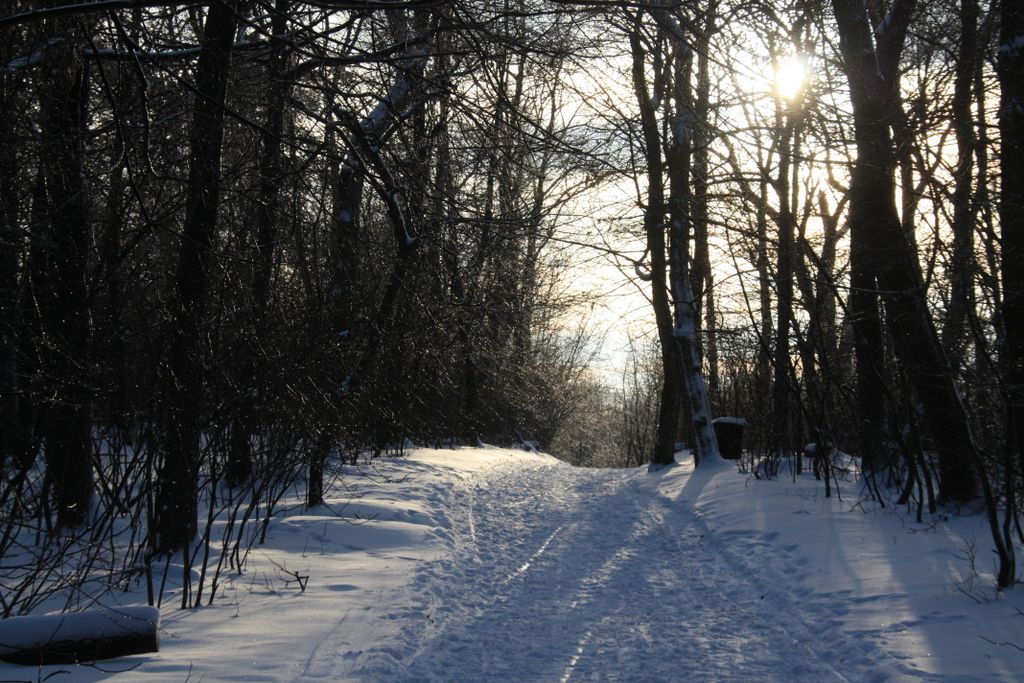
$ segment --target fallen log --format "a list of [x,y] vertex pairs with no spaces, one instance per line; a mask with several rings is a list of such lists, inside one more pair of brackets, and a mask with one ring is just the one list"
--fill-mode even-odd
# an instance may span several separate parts
[[154,607],[121,607],[51,615],[12,617],[0,621],[0,659],[10,663],[30,665],[70,664],[159,651],[159,610]]

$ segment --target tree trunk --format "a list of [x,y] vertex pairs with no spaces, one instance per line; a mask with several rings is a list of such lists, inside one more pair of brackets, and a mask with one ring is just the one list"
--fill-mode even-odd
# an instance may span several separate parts
[[83,523],[89,511],[92,492],[91,396],[88,388],[90,329],[86,266],[90,240],[90,229],[83,177],[84,136],[88,84],[83,55],[86,34],[60,19],[52,25],[53,33],[65,39],[48,50],[40,89],[41,153],[40,165],[43,172],[48,203],[48,234],[45,248],[49,250],[49,268],[44,286],[50,288],[49,309],[43,314],[44,362],[49,384],[45,428],[47,476],[58,528],[71,528]]
[[1008,416],[1011,450],[1017,454],[1019,468],[1024,468],[1024,0],[1003,0],[1001,7],[1000,45],[997,52],[997,68],[1001,89],[999,116],[1001,185],[999,205],[1002,245],[1003,305],[1002,312],[1006,344],[1006,384],[1009,397]]
[[[377,186],[384,185],[381,193],[388,210],[400,255],[413,246],[404,212],[398,200],[399,189],[380,159],[380,152],[388,137],[402,120],[401,116],[413,105],[419,92],[416,86],[421,79],[429,54],[427,47],[417,42],[424,36],[414,36],[403,13],[396,11],[388,14],[391,31],[396,42],[406,42],[410,44],[399,63],[395,77],[388,92],[367,115],[358,121],[348,112],[337,110],[336,114],[349,129],[349,151],[342,162],[335,192],[335,229],[332,247],[334,260],[332,287],[330,293],[332,308],[338,312],[335,324],[338,334],[348,337],[354,336],[353,324],[356,316],[356,285],[359,275],[358,245],[363,237],[360,228],[360,214],[368,165],[376,165],[377,174],[388,174],[389,178],[381,178]],[[378,309],[375,318],[377,322],[389,312]],[[365,354],[360,365],[368,366],[370,354]],[[349,383],[359,380],[358,371],[348,378]],[[389,308],[387,294],[381,309]],[[391,283],[396,282],[396,274],[392,274]]]
[[[822,243],[820,255],[815,253],[806,235],[807,220],[799,221],[794,265],[799,288],[808,318],[803,339],[797,334],[807,399],[803,411],[808,417],[811,442],[825,444],[834,443],[833,419],[836,412],[833,401],[834,393],[828,390],[827,380],[835,376],[836,335],[835,331],[836,309],[834,261],[838,234],[837,225],[841,207],[833,214],[829,209],[825,193],[820,191],[818,197],[818,213],[822,226]],[[798,472],[803,466],[802,455],[798,461]]]
[[29,237],[26,262],[20,284],[19,300],[20,326],[16,343],[16,351],[21,367],[16,377],[18,398],[17,411],[12,416],[14,427],[6,434],[17,471],[16,481],[23,482],[34,464],[43,435],[42,420],[45,391],[44,358],[44,318],[53,306],[47,275],[49,268],[48,203],[44,173],[40,168],[33,183],[31,207],[29,218]]
[[331,436],[327,429],[321,429],[316,436],[315,443],[309,445],[307,480],[306,507],[311,508],[321,505],[324,501],[324,474],[327,461],[330,452]]
[[755,264],[758,275],[759,318],[760,328],[758,332],[756,404],[758,415],[767,414],[770,409],[771,389],[772,355],[770,344],[774,331],[774,322],[772,316],[771,279],[768,232],[769,228],[768,209],[768,186],[767,173],[763,164],[759,163],[761,171],[758,186],[758,200],[756,206],[756,223],[757,235]]
[[[21,448],[20,427],[16,418],[22,401],[19,389],[18,337],[23,333],[22,319],[18,291],[19,277],[24,271],[20,264],[25,241],[19,231],[19,185],[17,151],[15,129],[15,113],[23,104],[18,92],[24,87],[19,74],[3,70],[0,74],[0,472]],[[0,63],[6,63],[13,55],[13,30],[0,31]]]
[[670,228],[670,272],[672,292],[675,306],[675,324],[673,333],[679,356],[679,385],[685,389],[685,401],[693,432],[695,465],[722,460],[712,424],[710,405],[701,367],[699,342],[696,334],[699,305],[694,299],[691,289],[688,246],[691,234],[691,158],[693,134],[695,122],[690,80],[691,60],[688,46],[677,44],[674,62],[674,115],[669,127],[673,134],[666,155],[668,175],[670,180],[669,212]]
[[888,445],[886,419],[888,396],[883,375],[884,367],[884,347],[883,332],[875,274],[877,267],[878,253],[865,220],[853,221],[851,209],[850,243],[850,283],[849,306],[854,341],[856,381],[856,410],[863,472],[870,477],[888,462]]
[[197,491],[200,460],[200,417],[198,409],[203,389],[202,362],[205,347],[204,310],[209,287],[220,195],[221,152],[224,132],[224,107],[231,55],[241,3],[235,0],[221,0],[210,4],[206,19],[195,84],[196,91],[189,151],[189,170],[184,227],[178,261],[170,352],[163,379],[165,406],[163,456],[159,466],[156,505],[151,541],[156,552],[167,553],[185,548],[194,536],[197,526]]
[[690,276],[694,300],[698,340],[704,339],[704,364],[708,371],[708,388],[713,396],[718,391],[718,362],[714,296],[714,275],[711,268],[708,239],[709,213],[709,150],[711,142],[712,130],[708,117],[710,110],[710,39],[717,31],[718,0],[709,0],[702,9],[703,20],[698,43],[695,47],[697,67],[693,112],[694,121],[691,182],[692,186],[691,209],[694,252]]
[[665,209],[661,141],[655,107],[649,92],[645,71],[645,52],[637,28],[630,36],[633,84],[640,110],[648,178],[647,203],[644,214],[644,225],[651,266],[650,273],[652,306],[654,310],[662,357],[663,381],[657,431],[652,458],[652,464],[669,464],[674,462],[674,448],[680,408],[679,395],[679,359],[668,293],[665,229],[664,223]]
[[790,411],[792,387],[790,381],[790,337],[793,325],[793,261],[795,222],[790,189],[790,174],[793,163],[793,142],[796,131],[795,117],[799,115],[793,106],[786,106],[785,113],[779,112],[777,119],[779,134],[779,168],[777,176],[772,183],[779,201],[779,209],[776,215],[776,224],[778,231],[776,273],[776,333],[773,359],[772,424],[769,448],[779,460],[792,450],[790,442]]
[[[1024,0],[1002,0],[1001,9],[1000,46],[997,52],[997,68],[1001,89],[1001,98],[999,111],[1001,191],[999,209],[1003,253],[1003,317],[1006,347],[1006,384],[1008,395],[1008,445],[1004,473],[1010,510],[1015,510],[1012,502],[1017,493],[1013,488],[1015,455],[1018,476],[1024,468],[1024,335]],[[1011,515],[1008,510],[1001,533],[1004,548],[999,548],[999,537],[995,541],[1001,558],[998,580],[1000,586],[1008,586],[1016,579],[1011,528]]]
[[972,111],[974,74],[979,60],[977,40],[978,0],[960,0],[960,43],[956,59],[952,115],[952,121],[956,136],[958,157],[954,180],[952,229],[953,235],[952,257],[949,269],[950,290],[948,311],[943,331],[943,342],[955,371],[962,364],[965,352],[964,337],[966,318],[973,306],[974,234],[976,211],[972,189],[976,140]]
[[868,20],[862,4],[848,0],[833,0],[840,36],[840,44],[851,91],[858,158],[852,172],[850,195],[850,219],[853,230],[858,230],[873,251],[866,265],[868,275],[877,278],[898,357],[916,391],[939,457],[943,500],[953,503],[970,501],[978,494],[975,467],[981,462],[965,411],[954,384],[949,364],[940,344],[928,307],[916,255],[904,232],[896,208],[893,175],[895,163],[890,126],[895,105],[888,93],[893,89],[883,80],[897,78],[896,64],[913,3],[897,3],[891,11],[892,19],[880,37],[891,50],[876,53]]
[[262,132],[258,190],[255,211],[255,252],[252,270],[252,290],[248,325],[243,333],[246,337],[246,357],[241,360],[243,366],[238,415],[232,422],[230,448],[224,478],[229,486],[237,486],[248,480],[252,471],[252,436],[259,428],[255,391],[257,364],[256,357],[263,345],[257,337],[267,311],[279,218],[279,199],[284,159],[282,140],[285,130],[286,101],[291,88],[287,78],[286,37],[291,0],[276,0],[271,22],[270,54],[267,63],[268,97],[266,118]]

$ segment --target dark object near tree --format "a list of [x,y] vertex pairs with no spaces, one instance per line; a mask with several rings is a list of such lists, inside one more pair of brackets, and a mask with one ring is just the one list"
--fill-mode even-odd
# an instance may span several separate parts
[[159,651],[159,610],[154,607],[126,607],[113,610],[106,609],[56,615],[13,617],[0,621],[0,661],[34,666],[43,665],[77,663]]
[[714,431],[722,458],[729,460],[739,460],[742,454],[743,434],[746,420],[735,417],[720,417],[712,421]]
[[826,459],[832,450],[832,446],[824,443],[812,443],[805,446],[803,450],[803,457],[812,459],[812,465],[813,473],[816,479],[820,480],[825,465],[827,465]]

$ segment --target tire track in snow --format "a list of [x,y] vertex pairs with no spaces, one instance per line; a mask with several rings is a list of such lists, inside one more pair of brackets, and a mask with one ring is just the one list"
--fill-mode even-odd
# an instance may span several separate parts
[[[397,642],[385,643],[339,676],[356,680],[576,681],[581,680],[844,680],[827,659],[836,633],[814,633],[816,621],[803,612],[799,602],[764,590],[746,568],[704,543],[706,530],[696,517],[634,487],[638,472],[580,470],[563,465],[533,466],[486,473],[450,498],[453,538],[452,555],[422,567],[413,584],[425,595],[421,615],[412,610]],[[871,680],[872,661],[856,670],[858,680]]]
[[513,572],[506,577],[502,584],[506,585],[524,574],[530,569],[531,565],[537,561],[547,550],[551,543],[555,538],[566,526],[560,525],[545,538],[540,547],[520,566]]
[[[733,566],[723,560],[720,554],[709,549],[704,542],[707,531],[685,509],[669,508],[662,502],[653,499],[647,503],[646,512],[656,531],[666,544],[674,546],[682,553],[696,546],[701,547],[700,577],[701,581],[709,580],[706,588],[713,589],[715,575],[741,574],[750,577],[747,584],[759,594],[759,601],[764,601],[768,593],[752,571],[732,572]],[[831,680],[843,681],[848,683],[849,679],[818,652],[830,652],[831,648],[820,642],[820,638],[804,625],[805,614],[801,611],[794,611],[795,618],[786,619],[784,623],[766,623],[763,628],[781,631],[772,637],[780,643],[789,643],[797,653],[809,661],[818,663]],[[665,518],[669,513],[692,523],[683,525],[683,529],[671,529]],[[772,613],[783,614],[787,611],[786,604],[776,604],[766,602],[767,609]],[[636,496],[641,494],[634,489]],[[703,528],[704,533],[697,532]]]
[[[618,678],[649,680],[685,680],[735,678],[766,680],[843,680],[838,674],[810,652],[809,662],[789,662],[781,647],[788,642],[787,635],[773,623],[775,615],[766,615],[749,588],[723,571],[701,546],[700,536],[691,532],[680,540],[668,535],[658,511],[647,498],[623,491],[622,506],[632,508],[633,527],[626,545],[610,559],[597,578],[601,594],[589,596],[581,618],[593,624],[583,634],[571,659],[559,678],[562,683],[577,679]],[[723,589],[726,605],[716,605],[716,589]],[[735,641],[735,631],[747,631],[743,642]],[[685,643],[686,655],[680,656],[680,643]],[[633,568],[622,562],[635,559]]]
[[[663,498],[652,503],[660,524],[665,527],[665,534],[675,542],[692,530],[706,540],[705,547],[728,572],[746,577],[768,606],[779,611],[792,610],[797,617],[789,620],[787,629],[796,636],[794,643],[809,656],[815,656],[832,671],[836,680],[883,682],[899,680],[948,680],[915,669],[886,653],[868,640],[843,632],[841,617],[849,611],[850,590],[839,590],[828,593],[817,593],[789,582],[776,573],[776,563],[741,554],[737,549],[750,547],[743,544],[732,546],[727,539],[719,538],[711,531],[705,519],[692,508]],[[770,544],[778,534],[768,532],[763,545],[776,557],[789,555],[790,547]]]
[[[359,657],[353,670],[338,672],[339,676],[360,680],[400,679],[433,680],[431,675],[410,676],[409,662],[418,658],[428,649],[448,641],[453,653],[463,649],[461,642],[470,639],[462,625],[469,620],[507,608],[511,596],[523,590],[522,583],[532,580],[538,559],[543,557],[559,534],[558,529],[575,527],[565,512],[579,504],[553,471],[562,468],[557,465],[522,471],[516,468],[469,477],[466,487],[453,491],[448,501],[448,513],[456,518],[451,556],[425,566],[414,579],[415,586],[425,597],[423,619],[406,624],[397,643],[384,644]],[[437,680],[452,680],[451,673],[436,676]]]

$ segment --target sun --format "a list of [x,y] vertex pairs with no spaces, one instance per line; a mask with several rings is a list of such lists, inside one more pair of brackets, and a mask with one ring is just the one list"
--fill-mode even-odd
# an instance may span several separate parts
[[774,71],[774,88],[778,96],[787,100],[794,100],[808,80],[808,73],[806,60],[799,56],[790,56],[781,59],[777,62]]

